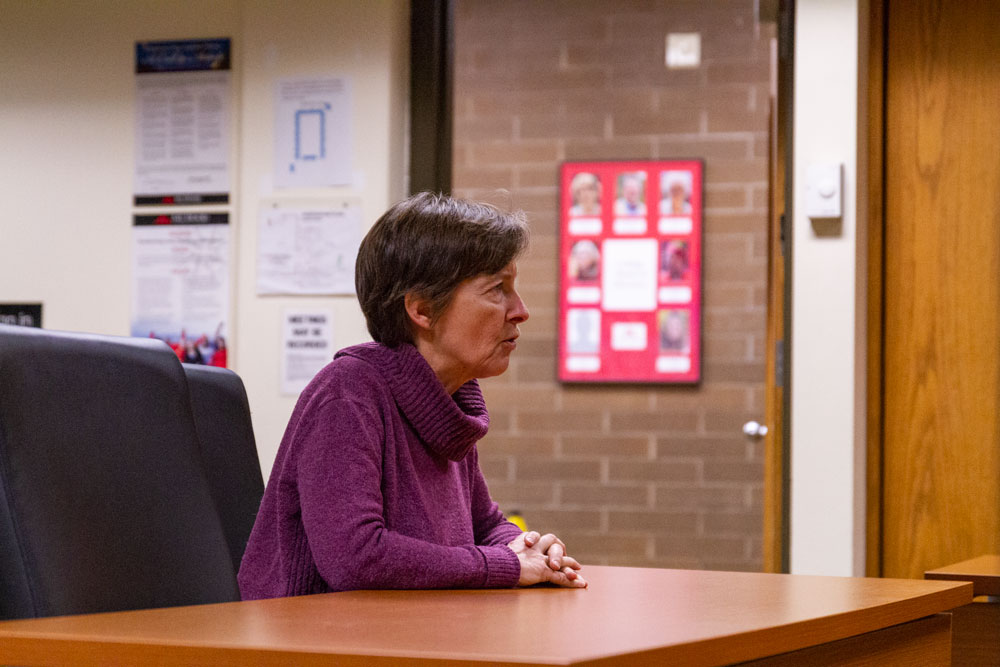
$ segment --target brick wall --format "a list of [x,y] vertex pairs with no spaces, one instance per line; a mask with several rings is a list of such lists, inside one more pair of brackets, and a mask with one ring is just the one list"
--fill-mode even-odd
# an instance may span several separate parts
[[[521,0],[458,0],[456,11],[454,193],[527,211],[533,232],[532,251],[520,263],[520,290],[531,312],[508,373],[482,383],[494,423],[481,448],[481,462],[494,496],[504,509],[521,509],[531,527],[558,533],[582,561],[599,564],[751,570],[761,567],[762,446],[741,436],[743,422],[763,417],[766,262],[766,162],[770,27],[756,24],[753,0]],[[561,160],[699,158],[706,163],[704,235],[704,371],[700,387],[562,386],[555,380],[557,323],[557,175]],[[694,70],[668,70],[663,63],[667,32],[701,32],[703,63]]]

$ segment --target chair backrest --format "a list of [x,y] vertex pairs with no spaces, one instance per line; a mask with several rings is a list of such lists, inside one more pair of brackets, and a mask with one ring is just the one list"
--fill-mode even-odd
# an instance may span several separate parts
[[257,514],[264,489],[264,485],[252,427],[250,411],[245,388],[239,376],[231,371],[214,367],[183,364],[189,387],[192,411],[211,492],[223,526],[235,570],[238,571]]
[[0,325],[0,617],[9,618],[83,613],[239,600],[234,569],[201,461],[185,375],[176,356],[160,341],[65,333]]

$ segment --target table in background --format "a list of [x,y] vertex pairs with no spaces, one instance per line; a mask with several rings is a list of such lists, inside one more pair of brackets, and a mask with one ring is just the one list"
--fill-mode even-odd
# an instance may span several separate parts
[[950,615],[940,613],[971,602],[972,586],[968,583],[602,567],[584,568],[591,588],[584,590],[546,588],[464,591],[359,591],[260,601],[4,622],[0,624],[0,664],[287,665],[417,665],[474,663],[534,665],[657,665],[712,666],[752,661],[754,665],[866,664],[931,666],[950,664]]
[[953,611],[953,664],[957,667],[971,666],[982,667],[1000,667],[1000,555],[986,555],[926,572],[924,578],[934,580],[968,581],[973,583],[975,600],[971,603]]

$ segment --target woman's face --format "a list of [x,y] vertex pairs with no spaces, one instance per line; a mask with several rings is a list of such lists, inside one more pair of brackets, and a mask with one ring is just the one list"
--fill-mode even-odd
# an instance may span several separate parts
[[462,282],[456,290],[451,302],[433,326],[431,342],[435,357],[447,364],[450,376],[456,376],[467,380],[499,375],[507,369],[510,355],[516,347],[516,339],[519,335],[518,325],[528,318],[528,311],[515,288],[516,264],[512,262],[497,274],[477,276]]
[[594,183],[585,183],[578,188],[578,200],[581,206],[588,210],[592,208],[597,204],[599,199],[597,185]]

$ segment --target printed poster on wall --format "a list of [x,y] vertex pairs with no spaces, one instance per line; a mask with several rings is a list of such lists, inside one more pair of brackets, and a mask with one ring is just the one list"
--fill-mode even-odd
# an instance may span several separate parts
[[281,393],[287,395],[298,395],[318,372],[333,359],[332,310],[285,310],[284,315],[282,338],[281,373]]
[[182,214],[138,215],[133,216],[133,271],[131,336],[163,339],[175,352],[182,362],[226,367],[228,362],[227,328],[229,305],[229,219],[228,213],[186,213]]
[[258,228],[257,293],[264,295],[282,294],[293,295],[351,295],[355,293],[354,271],[356,258],[362,235],[362,219],[360,205],[347,201],[322,207],[273,206],[261,209]]
[[559,379],[565,382],[698,383],[701,372],[702,223],[703,162],[696,160],[616,162],[574,162],[562,164],[560,179],[560,242]]
[[153,205],[228,203],[230,187],[230,76],[231,60],[229,39],[153,41],[136,43],[136,74],[134,206]]
[[316,78],[292,78],[279,80],[276,84],[274,117],[275,121],[274,185],[279,188],[308,187],[324,187],[351,184],[353,171],[351,121],[351,88],[349,79],[332,77]]

